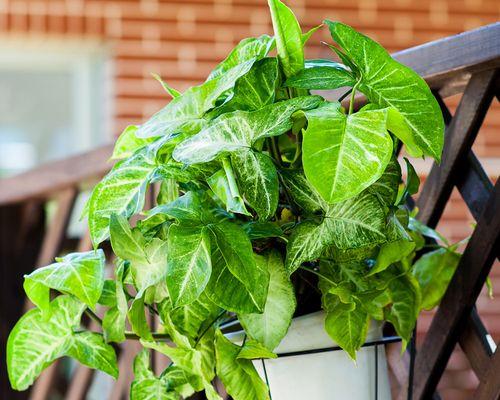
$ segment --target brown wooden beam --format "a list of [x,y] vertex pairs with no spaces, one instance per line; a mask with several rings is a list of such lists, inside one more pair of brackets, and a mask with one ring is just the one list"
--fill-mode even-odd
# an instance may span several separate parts
[[490,366],[487,372],[483,377],[473,397],[474,400],[498,400],[500,397],[500,351],[497,349],[495,353],[491,359]]
[[112,153],[113,145],[106,145],[95,150],[61,160],[45,164],[37,168],[18,175],[6,178],[0,180],[0,205],[15,203],[24,201],[33,198],[46,198],[52,195],[56,191],[69,187],[80,185],[84,181],[104,175],[113,165],[108,160]]
[[454,117],[446,131],[445,142],[441,164],[434,164],[424,186],[417,202],[417,206],[419,210],[418,219],[430,227],[435,227],[439,220],[450,196],[455,182],[482,123],[489,107],[495,91],[495,83],[496,71],[492,70],[474,75],[467,86]]
[[475,308],[474,307],[468,319],[464,330],[460,336],[459,342],[462,349],[466,355],[476,376],[481,379],[485,376],[488,369],[489,368],[490,358],[493,353],[487,338],[487,332]]
[[414,399],[423,400],[430,398],[434,392],[445,368],[451,354],[465,326],[477,298],[490,271],[497,249],[500,244],[500,212],[500,181],[498,181],[493,192],[490,197],[459,263],[458,267],[434,317],[423,344],[416,358],[414,382]]

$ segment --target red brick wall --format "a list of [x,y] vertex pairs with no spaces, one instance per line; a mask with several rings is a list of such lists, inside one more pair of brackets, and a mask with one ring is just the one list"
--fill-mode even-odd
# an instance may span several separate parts
[[[201,82],[213,66],[242,38],[272,32],[265,0],[116,0],[0,0],[0,40],[13,36],[17,38],[46,38],[98,39],[109,46],[114,64],[114,134],[118,134],[128,123],[139,123],[165,104],[167,97],[158,83],[151,78],[150,72],[157,72],[174,87],[182,91],[192,84]],[[498,21],[500,14],[500,1],[494,0],[289,0],[305,29],[309,29],[327,18],[347,23],[376,39],[392,52]],[[500,136],[497,132],[500,125],[500,107],[496,102],[474,146],[477,155],[485,162],[488,171],[495,180],[500,169]],[[462,399],[478,383],[460,352],[455,352],[441,387],[444,399]],[[441,232],[455,240],[460,240],[470,233],[472,219],[456,192],[446,210],[444,222],[440,226]],[[479,310],[497,342],[500,338],[500,300],[489,300],[484,294],[479,301]],[[328,39],[326,30],[313,37],[307,50],[308,57],[330,57],[329,51],[319,41]],[[496,264],[492,277],[497,297],[500,298],[500,271]],[[424,315],[419,323],[419,332],[423,333],[430,322],[430,315]],[[449,103],[454,108],[459,99],[450,99]]]

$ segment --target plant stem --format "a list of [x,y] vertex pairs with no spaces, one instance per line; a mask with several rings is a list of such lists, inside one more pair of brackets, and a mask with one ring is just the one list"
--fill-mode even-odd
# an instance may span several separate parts
[[219,318],[223,316],[226,312],[224,309],[222,312],[218,314],[216,318],[209,324],[199,336],[196,341],[194,347],[196,347],[199,343],[203,337],[213,325],[214,324],[216,323]]
[[351,115],[353,111],[354,107],[354,102],[357,89],[361,81],[362,80],[358,80],[354,86],[352,90],[350,99],[349,110],[348,114]]
[[299,268],[307,271],[314,274],[323,279],[327,281],[332,284],[332,285],[337,286],[337,283],[333,282],[333,281],[322,274],[314,270],[304,266],[300,266]]
[[228,157],[224,157],[222,160],[223,167],[227,177],[230,190],[233,197],[239,197],[239,191],[234,174],[230,161]]
[[291,163],[292,168],[293,167],[296,166],[297,162],[301,159],[302,149],[302,130],[300,130],[297,135],[297,139],[295,152],[294,157]]
[[[165,333],[161,333],[154,332],[152,335],[153,339],[160,341],[166,341],[171,340],[169,335]],[[126,332],[124,334],[126,339],[129,340],[139,340],[142,338],[136,334],[132,332]]]
[[85,310],[85,314],[90,318],[96,322],[101,326],[102,326],[103,322],[101,318],[91,310],[88,308],[86,309]]
[[271,138],[267,138],[267,142],[269,150],[272,156],[275,160],[279,167],[282,167],[281,156],[279,149],[279,148],[276,142],[276,137],[269,137]]

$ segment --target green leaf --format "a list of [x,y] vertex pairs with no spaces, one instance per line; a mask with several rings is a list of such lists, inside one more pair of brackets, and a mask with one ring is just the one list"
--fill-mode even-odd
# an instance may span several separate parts
[[150,328],[148,322],[146,318],[144,305],[144,297],[137,297],[133,301],[127,315],[133,332],[141,338],[149,341],[153,340]]
[[276,354],[269,350],[262,344],[257,341],[252,339],[247,339],[245,343],[241,349],[238,354],[237,359],[249,359],[247,360],[267,358],[273,359],[278,358]]
[[170,321],[166,321],[166,328],[176,346],[170,346],[165,343],[158,343],[141,340],[141,342],[144,347],[153,349],[158,351],[170,358],[174,364],[185,371],[189,374],[194,376],[199,379],[191,379],[190,382],[196,390],[200,390],[205,389],[205,394],[209,400],[220,400],[211,383],[215,375],[214,364],[213,330],[205,335],[196,348],[192,347],[188,338],[184,336],[177,331]]
[[299,24],[293,12],[284,4],[278,0],[268,0],[275,36],[278,58],[282,66],[285,76],[289,77],[294,75],[299,71],[304,68],[304,56],[302,36],[302,32]]
[[149,367],[149,350],[144,349],[138,353],[134,360],[134,379],[131,386],[130,397],[131,400],[178,400],[178,396],[175,392],[169,391],[169,387],[168,380],[156,377]]
[[[312,28],[307,32],[302,34],[302,36],[301,38],[303,46],[307,45],[306,44],[314,33],[320,29],[323,25],[321,24]],[[306,66],[307,64],[307,60],[306,62]]]
[[207,293],[215,303],[228,310],[236,312],[258,312],[263,310],[267,295],[269,276],[266,266],[256,261],[249,238],[241,227],[232,222],[226,221],[211,227],[214,239],[212,254],[212,264],[213,270]]
[[392,264],[402,260],[413,252],[415,248],[415,242],[411,242],[406,240],[399,240],[391,242],[385,243],[381,246],[375,265],[368,275],[371,276],[384,270]]
[[[381,177],[392,155],[393,144],[386,128],[386,113],[382,111],[370,111],[360,112],[347,116],[341,111],[339,103],[326,103],[323,107],[306,112],[308,127],[304,134],[303,145],[303,164],[306,177],[328,203],[335,203],[352,197],[361,192]],[[365,161],[359,163],[360,157]]]
[[329,206],[323,223],[325,224],[329,233],[333,238],[333,244],[340,249],[346,249],[357,248],[374,244],[380,243],[385,241],[384,226],[385,213],[383,208],[375,197],[368,192],[364,192],[359,195],[351,199],[338,203]]
[[413,231],[417,232],[424,236],[434,239],[438,242],[440,241],[449,247],[449,241],[437,231],[425,225],[417,219],[410,217],[409,220],[409,228]]
[[332,240],[331,236],[327,236],[327,227],[323,224],[316,225],[316,224],[312,222],[306,221],[296,226],[292,232],[287,245],[285,266],[289,274],[292,274],[303,262],[315,260],[320,257],[321,254]]
[[[170,310],[169,311],[169,316],[176,327],[181,333],[193,339],[198,337],[201,331],[220,314],[221,310],[217,305],[210,300],[205,291],[193,302],[187,305]],[[163,314],[160,308],[160,316]]]
[[237,359],[240,352],[240,347],[232,343],[218,330],[216,333],[216,365],[217,375],[221,380],[228,393],[234,398],[241,400],[262,400],[269,399],[269,389],[259,376],[255,368],[250,360],[242,359]]
[[187,191],[184,195],[169,203],[164,205],[160,205],[147,212],[148,217],[151,218],[157,215],[163,214],[167,217],[175,219],[179,222],[186,223],[191,223],[195,225],[202,223],[202,218],[206,210],[203,206],[204,199],[197,193],[193,191]]
[[413,274],[417,280],[421,288],[422,298],[421,309],[430,310],[439,304],[454,274],[460,259],[460,254],[445,248],[442,248],[425,254],[417,260],[413,267]]
[[239,194],[239,190],[235,193],[231,190],[231,186],[225,171],[224,169],[221,169],[206,180],[210,188],[214,193],[226,206],[226,210],[230,212],[237,213],[245,215],[251,215],[246,208],[244,202],[242,198]]
[[115,351],[112,346],[105,343],[102,334],[86,331],[84,332],[79,332],[74,334],[72,344],[67,353],[68,356],[74,358],[87,367],[100,370],[110,375],[116,379],[119,373],[116,355]]
[[111,214],[115,213],[127,217],[127,218],[138,212],[143,208],[146,189],[156,167],[154,159],[146,147],[131,157],[116,164],[112,170],[94,187],[89,202],[89,210],[88,221],[90,234],[95,247],[109,236],[109,221]]
[[71,294],[75,296],[90,307],[94,309],[101,295],[104,284],[104,278],[105,258],[104,253],[100,248],[99,250],[81,253],[72,253],[60,258],[56,258],[57,262],[48,266],[37,269],[29,275],[25,275],[25,280],[24,287],[27,295],[33,303],[39,307],[45,317],[50,317],[50,289],[54,289],[64,293]]
[[256,111],[237,111],[222,115],[208,124],[202,131],[178,144],[174,150],[173,155],[174,159],[185,164],[191,164],[211,161],[221,153],[234,151],[243,148],[248,148],[258,140],[262,138],[280,135],[292,127],[291,115],[298,110],[305,110],[317,107],[322,100],[319,96],[303,96],[269,105]]
[[141,233],[137,230],[132,231],[129,224],[128,220],[123,216],[115,214],[110,215],[110,235],[111,243],[114,253],[119,257],[125,260],[133,261],[136,260],[142,260],[146,258],[146,254],[144,248],[146,243]]
[[308,60],[305,64],[305,68],[290,78],[285,82],[285,86],[303,89],[314,90],[330,90],[348,86],[354,86],[356,82],[355,76],[341,64],[325,60]]
[[114,307],[116,304],[116,282],[112,279],[106,279],[104,282],[103,289],[101,293],[100,297],[97,303],[104,306],[109,307]]
[[326,20],[333,38],[343,49],[347,56],[360,72],[361,80],[359,90],[365,94],[370,101],[384,107],[392,107],[398,111],[412,130],[415,142],[425,154],[429,155],[439,161],[441,156],[444,138],[444,123],[440,108],[425,81],[409,68],[395,61],[382,46],[348,26],[340,23]]
[[146,289],[159,283],[164,280],[167,272],[167,258],[168,246],[167,242],[157,238],[154,238],[147,242],[140,232],[136,229],[132,231],[126,219],[122,216],[112,215],[110,227],[111,229],[111,242],[113,250],[117,256],[129,261],[131,266],[131,274],[138,292],[136,297],[142,297]]
[[146,139],[137,137],[136,134],[138,127],[134,125],[128,125],[116,141],[111,159],[115,160],[120,159],[127,158],[133,155],[135,151],[153,142],[157,138],[148,138]]
[[248,72],[256,60],[252,58],[227,70],[226,72],[198,86],[191,87],[181,95],[175,98],[162,109],[155,114],[145,123],[138,128],[137,136],[143,138],[158,136],[162,136],[171,137],[174,133],[182,132],[189,135],[198,132],[204,123],[204,114],[215,106],[217,99],[228,90],[233,88],[236,80]]
[[168,263],[166,275],[168,292],[174,307],[185,305],[196,300],[203,291],[208,282],[212,271],[210,254],[210,238],[205,228],[189,227],[175,224],[169,227],[168,236]]
[[247,234],[250,240],[254,240],[267,238],[274,237],[282,237],[283,233],[282,229],[274,222],[258,221],[251,221],[244,224],[243,228]]
[[382,204],[389,208],[396,204],[397,204],[397,198],[399,185],[401,181],[401,169],[397,158],[393,156],[382,175],[378,180],[368,187],[368,191],[376,196]]
[[277,171],[271,158],[263,153],[247,149],[242,149],[231,154],[231,158],[233,167],[236,172],[237,179],[240,188],[247,202],[257,213],[261,219],[268,219],[274,214],[278,205],[279,191],[279,185]]
[[248,335],[259,342],[269,350],[274,350],[278,345],[286,334],[291,323],[296,306],[296,300],[293,286],[285,269],[279,253],[275,251],[268,254],[265,259],[270,276],[268,295],[263,313],[243,314],[238,315],[240,322]]
[[73,343],[73,328],[79,325],[80,319],[85,307],[75,298],[68,296],[59,296],[51,303],[52,315],[47,322],[39,309],[33,309],[27,312],[16,324],[9,336],[7,344],[7,361],[8,373],[12,388],[16,390],[24,390],[28,388],[44,369],[48,367],[54,360],[67,354]]
[[339,249],[352,249],[377,244],[385,241],[385,214],[382,206],[375,196],[367,192],[361,194],[348,200],[328,206],[323,220],[319,225],[309,221],[300,224],[293,230],[287,245],[287,256],[285,264],[289,274],[295,271],[303,262],[316,260],[329,246],[334,245]]
[[254,64],[250,71],[238,79],[235,84],[233,94],[222,104],[209,113],[208,117],[212,119],[225,113],[240,110],[245,110],[249,111],[256,110],[273,103],[278,82],[278,63],[276,58],[264,58]]
[[165,91],[173,98],[179,97],[183,94],[180,92],[168,85],[168,83],[163,80],[162,79],[158,74],[153,73],[152,75],[154,79],[156,79],[162,86]]
[[400,190],[398,194],[398,198],[395,204],[402,204],[406,201],[408,197],[413,195],[417,193],[419,189],[420,183],[420,179],[413,166],[406,157],[404,159],[406,164],[407,174],[406,183],[404,187]]
[[125,325],[128,307],[126,296],[124,291],[123,282],[125,274],[125,264],[122,260],[119,264],[116,270],[116,286],[115,290],[116,305],[112,307],[104,314],[102,327],[106,342],[115,342],[120,343],[125,341]]
[[319,194],[312,186],[301,171],[295,170],[283,170],[279,172],[282,178],[283,186],[287,189],[295,203],[307,213],[314,214],[321,211],[327,207],[326,203]]
[[346,351],[354,361],[356,358],[356,351],[365,343],[369,322],[369,315],[357,305],[354,308],[350,305],[339,302],[335,307],[328,311],[325,321],[325,329],[328,334],[342,349]]
[[267,55],[274,45],[274,38],[267,35],[262,35],[257,38],[246,38],[240,41],[238,44],[222,62],[209,74],[208,81],[220,76],[233,68],[250,60],[259,60],[263,58]]
[[393,324],[398,334],[403,340],[403,351],[412,335],[418,315],[422,298],[418,282],[412,275],[408,274],[403,275],[397,270],[397,275],[391,279],[387,278],[388,282],[388,291],[391,297],[392,303],[384,318]]

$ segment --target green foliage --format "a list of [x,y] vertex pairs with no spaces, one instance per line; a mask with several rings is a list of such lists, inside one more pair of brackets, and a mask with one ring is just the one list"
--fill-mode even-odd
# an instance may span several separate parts
[[[180,93],[156,76],[168,95],[168,104],[140,126],[128,126],[117,141],[112,158],[120,160],[94,188],[85,210],[95,251],[69,254],[25,276],[24,289],[36,307],[21,317],[9,336],[7,355],[8,373],[13,389],[24,390],[57,358],[67,356],[117,377],[116,353],[109,343],[140,339],[143,348],[134,361],[134,380],[129,394],[133,400],[186,398],[203,390],[209,400],[222,399],[211,383],[217,375],[234,400],[268,400],[269,389],[256,372],[252,360],[278,357],[273,353],[287,333],[297,307],[308,300],[301,289],[311,283],[310,272],[318,277],[327,334],[353,358],[365,341],[370,319],[391,322],[405,343],[410,340],[419,311],[437,306],[456,268],[460,255],[441,235],[409,215],[404,203],[419,190],[419,179],[409,160],[405,160],[407,175],[404,185],[396,152],[400,140],[411,157],[431,156],[440,160],[444,127],[439,108],[427,85],[414,72],[393,60],[380,45],[342,23],[325,21],[338,47],[330,46],[342,62],[304,59],[304,46],[320,25],[303,34],[293,12],[280,0],[268,0],[275,35],[243,39],[201,84]],[[313,90],[327,90],[346,87],[352,92],[348,108],[309,92]],[[223,335],[223,322],[237,315],[246,339],[238,346]],[[151,350],[165,354],[172,362],[158,377],[150,368]],[[144,210],[146,191],[154,183],[161,189],[150,209]],[[105,274],[106,259],[99,245],[109,238],[112,250],[110,272]],[[100,326],[87,331],[79,326],[84,311]],[[354,100],[357,91],[364,93],[370,103],[354,112]],[[445,245],[415,259],[428,249],[424,236]],[[277,51],[276,58],[269,55],[274,47]]]

